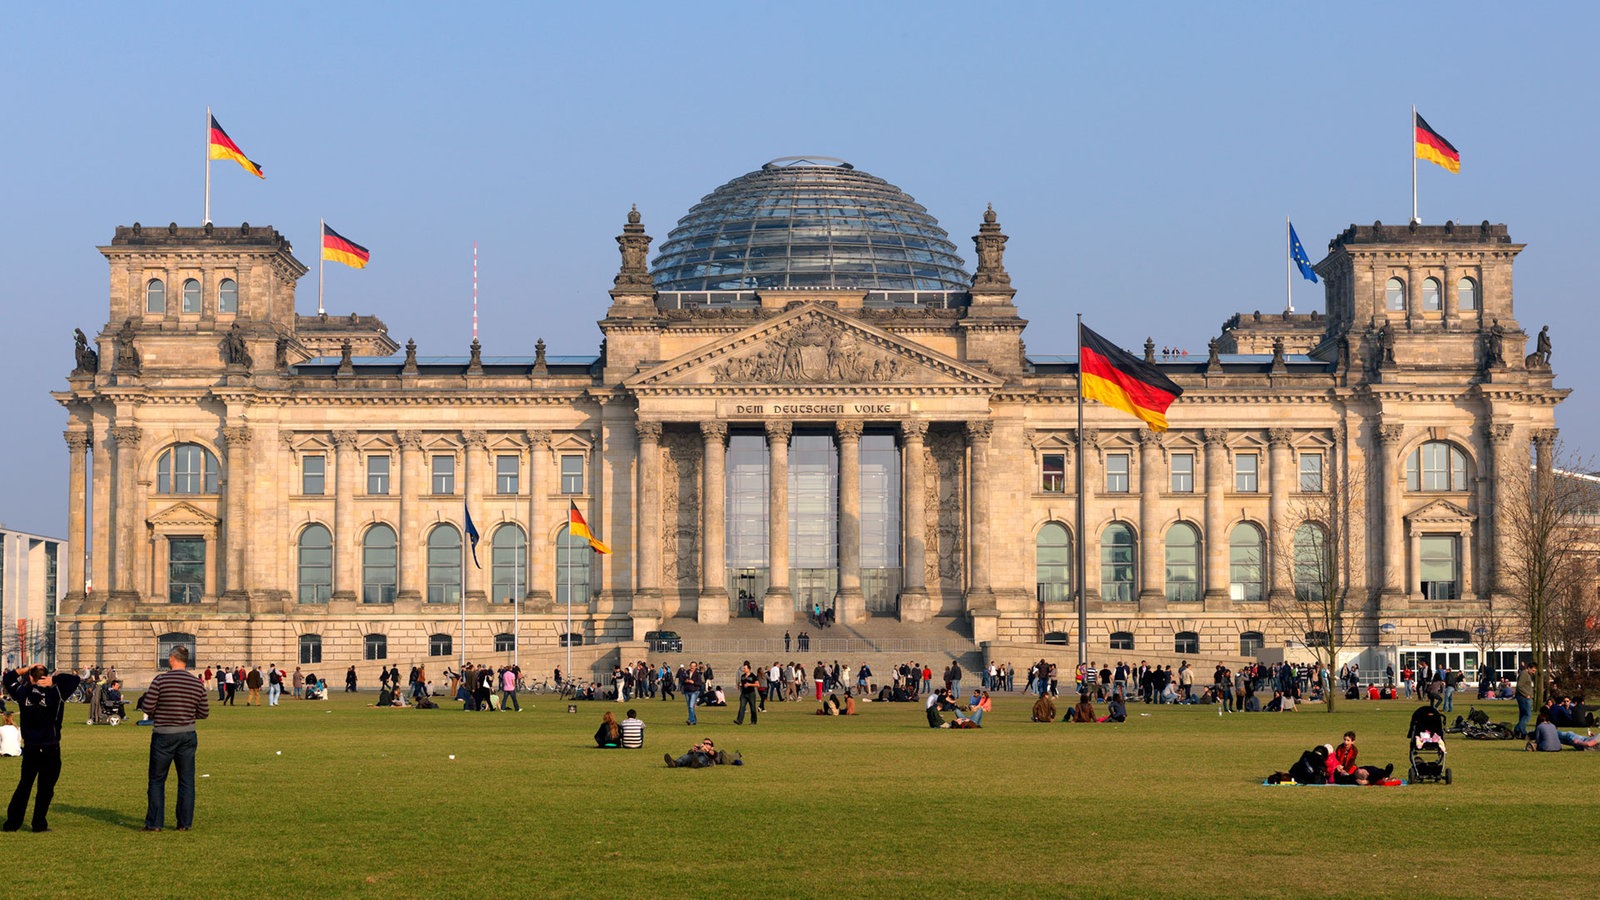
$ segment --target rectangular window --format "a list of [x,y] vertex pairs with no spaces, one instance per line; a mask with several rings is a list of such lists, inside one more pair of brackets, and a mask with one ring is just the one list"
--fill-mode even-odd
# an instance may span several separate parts
[[1048,493],[1063,493],[1065,488],[1065,471],[1064,454],[1045,454],[1042,458],[1042,476],[1041,491]]
[[1459,597],[1458,559],[1457,538],[1453,535],[1421,535],[1420,542],[1421,591],[1425,599],[1438,600],[1453,600]]
[[496,459],[496,490],[499,495],[515,495],[519,494],[520,468],[520,457],[515,455],[498,455]]
[[322,455],[307,455],[302,458],[302,495],[321,495],[325,494],[326,470],[326,458]]
[[1302,453],[1299,458],[1300,486],[1300,491],[1308,493],[1320,493],[1323,489],[1323,455],[1319,453]]
[[177,604],[199,603],[205,591],[205,566],[206,550],[204,538],[195,537],[171,537],[168,542],[169,558],[168,583],[169,591],[169,602]]
[[1242,453],[1235,456],[1235,491],[1243,493],[1253,493],[1258,491],[1258,456],[1253,453]]
[[390,494],[390,458],[387,454],[370,456],[367,460],[367,495],[381,496]]
[[1171,458],[1171,492],[1178,493],[1192,493],[1194,489],[1194,455],[1190,453],[1174,453]]
[[580,455],[562,455],[560,461],[561,494],[584,494],[584,458]]
[[455,493],[455,459],[453,455],[439,455],[432,457],[432,493],[436,495],[448,495]]
[[1124,453],[1113,453],[1106,456],[1106,492],[1111,493],[1129,493],[1129,455]]

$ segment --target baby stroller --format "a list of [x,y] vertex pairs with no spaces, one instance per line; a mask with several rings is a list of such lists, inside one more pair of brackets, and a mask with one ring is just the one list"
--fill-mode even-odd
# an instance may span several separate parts
[[1444,724],[1442,714],[1431,706],[1421,706],[1412,714],[1408,731],[1409,782],[1414,783],[1425,781],[1452,783],[1452,771],[1445,766]]
[[120,698],[113,700],[108,694],[108,687],[102,684],[94,686],[90,699],[90,717],[87,724],[117,726],[126,716],[125,704]]

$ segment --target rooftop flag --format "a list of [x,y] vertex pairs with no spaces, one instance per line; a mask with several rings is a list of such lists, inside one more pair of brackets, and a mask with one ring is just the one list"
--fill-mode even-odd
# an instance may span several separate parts
[[230,159],[240,164],[247,172],[264,179],[262,167],[245,155],[212,115],[209,120],[208,160]]
[[1289,252],[1291,261],[1296,265],[1304,278],[1313,283],[1317,283],[1318,279],[1304,248],[1291,223],[1289,229]]
[[1450,142],[1437,132],[1418,114],[1414,113],[1415,137],[1415,158],[1432,162],[1454,173],[1460,172],[1460,153]]
[[351,267],[359,269],[365,267],[370,257],[370,252],[364,247],[343,237],[324,223],[322,227],[322,259],[339,262]]
[[1082,396],[1122,410],[1147,422],[1152,430],[1158,432],[1167,430],[1168,425],[1165,412],[1174,400],[1183,393],[1183,389],[1160,371],[1155,365],[1135,357],[1087,327],[1080,325],[1079,376]]

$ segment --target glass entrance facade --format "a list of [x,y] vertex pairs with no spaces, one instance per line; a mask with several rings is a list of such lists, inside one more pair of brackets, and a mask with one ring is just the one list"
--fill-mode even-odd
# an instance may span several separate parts
[[875,432],[868,430],[860,440],[860,457],[861,582],[868,614],[893,615],[897,610],[897,600],[901,585],[901,475],[900,456],[895,434],[887,431]]

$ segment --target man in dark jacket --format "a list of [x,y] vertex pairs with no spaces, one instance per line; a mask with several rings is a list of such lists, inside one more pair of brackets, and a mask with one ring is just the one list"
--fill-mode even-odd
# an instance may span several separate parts
[[14,832],[19,830],[35,780],[38,784],[31,829],[36,833],[49,831],[47,816],[61,768],[60,742],[65,703],[76,691],[82,681],[77,675],[62,673],[51,674],[42,664],[5,671],[3,678],[4,691],[21,706],[21,730],[23,749],[20,779],[9,805],[6,818],[0,830]]
[[748,706],[752,725],[757,724],[758,719],[757,700],[757,691],[760,679],[753,671],[749,662],[745,661],[741,669],[738,679],[740,694],[739,707],[733,724],[742,725],[745,711]]

